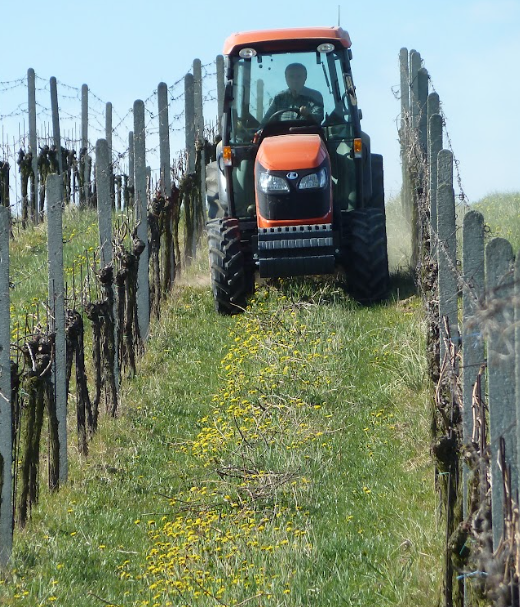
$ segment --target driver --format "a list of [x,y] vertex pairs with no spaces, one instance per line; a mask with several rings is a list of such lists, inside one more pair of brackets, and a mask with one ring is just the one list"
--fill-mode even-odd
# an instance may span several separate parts
[[298,110],[301,117],[315,122],[320,125],[324,117],[323,100],[321,93],[305,86],[307,75],[307,69],[302,63],[294,63],[287,66],[285,72],[285,76],[288,88],[275,96],[262,121],[264,126],[276,112],[286,109],[291,109]]

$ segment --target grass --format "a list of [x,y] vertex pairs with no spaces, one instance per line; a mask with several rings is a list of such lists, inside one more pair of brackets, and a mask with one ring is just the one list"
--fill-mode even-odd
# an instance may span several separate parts
[[410,265],[411,253],[411,231],[409,222],[404,213],[401,202],[400,197],[396,196],[387,201],[386,206],[388,249],[389,265],[391,272],[409,274],[411,271]]
[[160,321],[152,323],[150,339],[136,378],[124,384],[119,418],[103,418],[87,459],[76,453],[71,427],[69,484],[54,495],[43,490],[28,527],[16,530],[12,564],[0,582],[1,605],[148,606],[179,605],[302,605],[325,606],[382,604],[418,607],[435,604],[440,592],[442,533],[435,526],[436,499],[429,453],[429,393],[425,372],[422,313],[418,299],[392,300],[386,305],[363,309],[350,301],[333,280],[284,281],[260,289],[245,315],[229,318],[214,314],[205,260],[197,260],[164,308]]
[[501,193],[497,192],[489,195],[470,207],[482,213],[489,230],[489,237],[501,237],[507,239],[511,244],[515,253],[520,249],[520,222],[518,221],[520,202],[520,192]]
[[[46,311],[45,303],[48,297],[47,276],[47,226],[46,222],[28,230],[22,230],[19,223],[14,226],[14,237],[10,243],[10,279],[12,286],[10,293],[11,319],[13,341],[25,335],[26,327],[31,329],[39,322],[45,325]],[[76,207],[68,206],[63,214],[64,266],[69,297],[73,297],[73,292],[78,298],[81,283],[86,274],[86,269],[91,261],[98,244],[97,215],[95,210],[80,210]]]

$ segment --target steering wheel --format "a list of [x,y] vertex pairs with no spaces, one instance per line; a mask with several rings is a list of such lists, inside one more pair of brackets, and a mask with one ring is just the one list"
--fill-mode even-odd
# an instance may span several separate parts
[[281,109],[273,113],[268,120],[266,124],[270,124],[272,122],[277,118],[285,113],[290,112],[294,113],[298,117],[302,116],[301,115],[300,110],[301,109],[293,107],[295,108],[291,108]]

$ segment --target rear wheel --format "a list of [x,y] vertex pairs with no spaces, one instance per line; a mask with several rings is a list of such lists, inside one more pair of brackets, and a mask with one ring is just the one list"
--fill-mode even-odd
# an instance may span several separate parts
[[357,301],[364,304],[371,304],[385,299],[388,293],[389,281],[386,226],[384,210],[368,208],[343,213],[343,229],[344,241],[342,249],[343,264],[346,272],[348,290]]
[[221,218],[208,221],[207,228],[212,289],[217,312],[229,315],[238,313],[243,311],[246,305],[247,296],[251,289],[252,278],[246,275],[244,257],[241,247],[238,219],[233,218]]

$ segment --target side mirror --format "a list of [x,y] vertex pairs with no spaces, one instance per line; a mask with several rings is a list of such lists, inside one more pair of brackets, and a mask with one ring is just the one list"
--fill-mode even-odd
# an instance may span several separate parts
[[358,110],[359,119],[362,120],[363,116],[362,111],[363,110],[359,109]]

